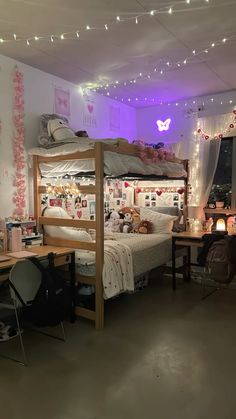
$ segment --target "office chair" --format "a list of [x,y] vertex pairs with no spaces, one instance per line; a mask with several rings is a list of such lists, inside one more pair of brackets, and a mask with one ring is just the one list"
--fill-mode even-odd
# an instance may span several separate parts
[[[16,322],[17,336],[19,336],[21,349],[23,357],[23,362],[13,359],[15,361],[21,363],[26,366],[28,363],[24,346],[22,335],[23,331],[20,324],[19,316],[18,311],[23,309],[23,304],[29,306],[32,304],[41,284],[41,273],[39,270],[30,260],[25,259],[17,261],[10,271],[9,276],[10,293],[13,304],[12,308],[14,309],[15,316]],[[63,322],[60,322],[63,338],[60,338],[33,328],[32,330],[57,339],[65,341],[65,334],[64,329]],[[19,294],[20,300],[18,297]]]

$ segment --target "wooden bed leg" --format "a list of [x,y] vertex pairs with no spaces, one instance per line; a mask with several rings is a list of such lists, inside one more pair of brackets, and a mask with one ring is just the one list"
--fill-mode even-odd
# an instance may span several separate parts
[[102,287],[96,287],[95,304],[95,326],[96,330],[100,330],[104,328],[104,304],[103,293],[103,289],[97,289]]

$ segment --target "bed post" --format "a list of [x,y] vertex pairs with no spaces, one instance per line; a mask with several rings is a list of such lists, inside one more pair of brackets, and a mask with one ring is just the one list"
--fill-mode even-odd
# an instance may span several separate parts
[[96,329],[102,329],[104,326],[104,310],[103,287],[102,279],[104,256],[104,148],[103,144],[99,142],[95,144],[95,175],[96,205],[96,273],[95,296],[95,325]]

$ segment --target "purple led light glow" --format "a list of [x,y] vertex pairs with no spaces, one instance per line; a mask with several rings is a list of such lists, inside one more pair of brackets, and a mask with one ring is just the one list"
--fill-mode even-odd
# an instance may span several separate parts
[[160,132],[167,131],[168,131],[170,126],[171,120],[171,118],[167,118],[164,122],[160,120],[157,120],[156,122],[158,129]]

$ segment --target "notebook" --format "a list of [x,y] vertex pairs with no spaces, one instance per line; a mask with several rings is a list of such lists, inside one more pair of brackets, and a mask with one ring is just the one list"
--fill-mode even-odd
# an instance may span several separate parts
[[0,256],[0,263],[6,261],[7,261],[11,259],[9,256],[1,255]]
[[32,252],[26,251],[20,251],[16,252],[8,253],[7,255],[13,258],[19,259],[24,258],[35,256],[39,256],[37,254]]

